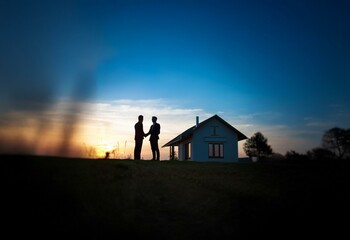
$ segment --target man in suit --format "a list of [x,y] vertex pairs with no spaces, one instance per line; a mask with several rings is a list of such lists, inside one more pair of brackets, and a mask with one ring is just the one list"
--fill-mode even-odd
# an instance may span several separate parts
[[145,134],[143,130],[143,116],[141,115],[138,116],[138,121],[135,125],[134,127],[135,129],[135,141],[134,156],[134,160],[140,160],[141,158],[141,152],[143,141]]
[[160,153],[158,145],[158,141],[160,132],[160,124],[157,123],[157,117],[153,116],[152,119],[153,125],[151,126],[149,132],[144,136],[147,137],[148,135],[152,135],[150,137],[150,141],[153,158],[152,160],[156,160],[159,161],[160,159]]

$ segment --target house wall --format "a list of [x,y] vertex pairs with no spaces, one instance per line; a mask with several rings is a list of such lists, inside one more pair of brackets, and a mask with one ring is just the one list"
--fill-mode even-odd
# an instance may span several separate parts
[[[191,139],[188,140],[183,142],[179,144],[178,149],[178,160],[182,161],[185,160],[186,160],[186,154],[185,147],[187,143],[191,142]],[[193,146],[191,144],[191,152],[194,152],[192,151]]]
[[[209,121],[203,126],[196,130],[193,135],[192,142],[192,160],[195,161],[206,162],[210,161],[225,162],[238,162],[238,145],[237,136],[231,129],[214,118]],[[209,149],[208,147],[209,143],[224,143],[224,158],[209,158]],[[179,150],[180,153],[180,147]]]

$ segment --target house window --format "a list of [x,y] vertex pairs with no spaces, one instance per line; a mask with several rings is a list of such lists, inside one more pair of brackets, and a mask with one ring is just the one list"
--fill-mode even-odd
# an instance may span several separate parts
[[186,143],[185,146],[185,159],[187,160],[191,159],[191,143]]
[[223,158],[224,156],[224,144],[222,143],[209,143],[208,148],[209,146],[209,153],[208,151],[209,155],[209,158]]

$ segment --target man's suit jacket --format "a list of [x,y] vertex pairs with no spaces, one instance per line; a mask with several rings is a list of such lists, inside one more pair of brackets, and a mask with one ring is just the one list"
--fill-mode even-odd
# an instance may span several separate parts
[[142,122],[137,122],[134,127],[135,129],[135,138],[133,139],[138,140],[143,140],[144,136],[143,126]]
[[151,126],[149,131],[147,135],[149,134],[151,135],[150,137],[150,141],[158,140],[159,138],[159,136],[158,136],[160,133],[160,124],[156,123]]

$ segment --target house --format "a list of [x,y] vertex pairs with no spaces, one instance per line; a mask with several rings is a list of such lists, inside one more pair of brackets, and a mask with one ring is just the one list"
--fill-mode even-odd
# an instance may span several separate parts
[[236,129],[217,115],[215,115],[199,123],[199,118],[196,116],[196,125],[188,129],[161,147],[170,147],[170,155],[172,159],[175,152],[175,147],[178,147],[178,160],[187,160],[203,162],[215,161],[220,162],[238,162],[238,142],[247,138],[245,135]]

